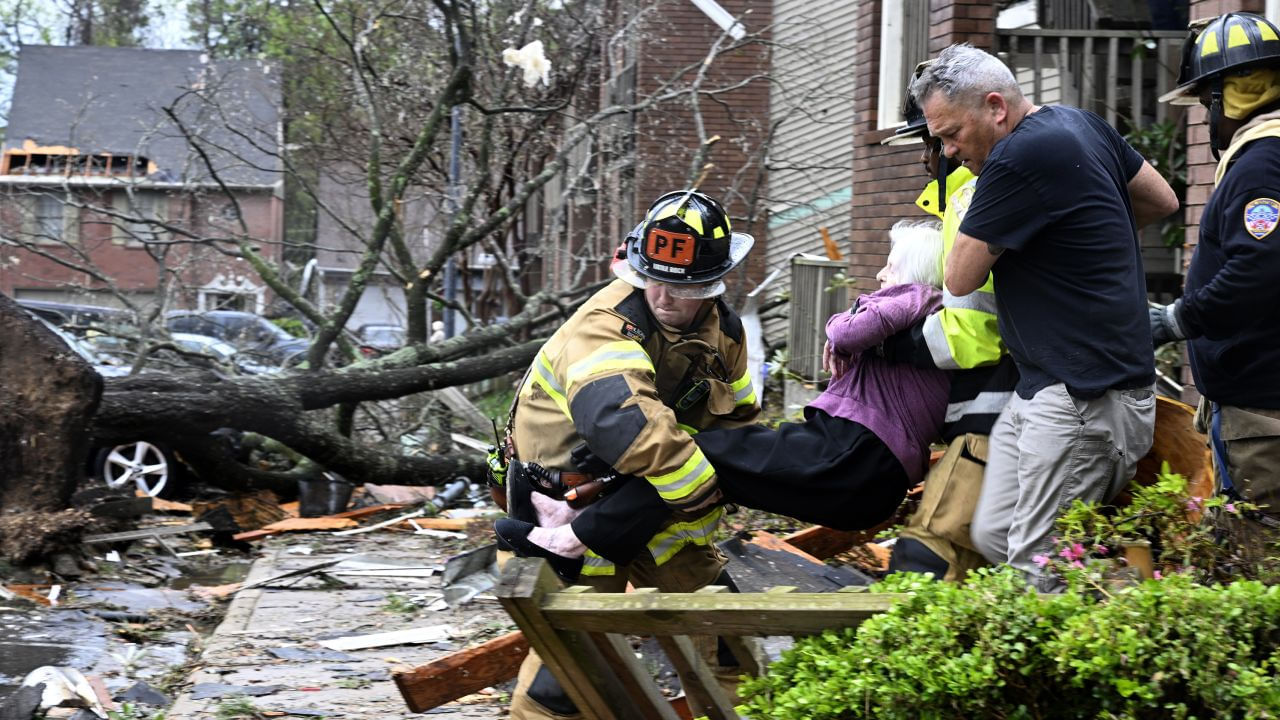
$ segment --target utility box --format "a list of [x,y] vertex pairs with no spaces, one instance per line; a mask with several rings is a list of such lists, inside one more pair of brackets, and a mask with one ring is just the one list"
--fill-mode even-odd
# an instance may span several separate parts
[[835,280],[847,270],[847,263],[806,254],[797,254],[791,258],[791,305],[788,335],[788,371],[808,382],[817,382],[825,378],[822,369],[822,351],[825,340],[825,325],[830,315],[847,310],[849,306],[847,287]]

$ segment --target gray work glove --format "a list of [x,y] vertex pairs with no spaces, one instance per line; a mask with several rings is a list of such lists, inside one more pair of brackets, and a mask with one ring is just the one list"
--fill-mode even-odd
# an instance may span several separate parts
[[1166,306],[1149,307],[1149,317],[1153,341],[1153,348],[1158,348],[1168,343],[1184,339],[1186,335],[1182,328],[1180,319],[1181,305],[1180,299]]

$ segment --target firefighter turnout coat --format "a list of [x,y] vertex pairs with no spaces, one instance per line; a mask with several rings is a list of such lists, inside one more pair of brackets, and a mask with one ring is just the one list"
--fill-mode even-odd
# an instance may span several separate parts
[[[715,491],[715,472],[690,434],[710,427],[729,427],[752,423],[761,409],[747,369],[747,355],[741,320],[722,300],[709,301],[696,327],[682,332],[666,328],[651,315],[643,291],[617,279],[588,300],[540,349],[518,392],[512,430],[514,457],[523,462],[535,462],[547,468],[575,470],[569,453],[581,443],[620,473],[648,481],[674,511],[697,507]],[[657,566],[691,543],[709,545],[723,509],[717,506],[700,513],[681,512],[648,543]],[[615,571],[611,563],[588,550],[582,575],[610,575]]]

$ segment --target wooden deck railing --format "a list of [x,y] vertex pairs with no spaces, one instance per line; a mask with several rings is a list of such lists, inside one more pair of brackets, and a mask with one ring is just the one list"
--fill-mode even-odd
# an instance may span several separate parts
[[[1014,29],[999,29],[997,33],[997,51],[1014,72],[1027,96],[1038,104],[1067,104],[1096,112],[1122,131],[1166,120],[1170,110],[1168,105],[1156,102],[1157,98],[1175,85],[1180,58],[1180,48],[1186,33],[1177,31]],[[1122,119],[1126,122],[1124,126],[1116,124]]]
[[752,639],[765,636],[802,636],[855,625],[889,608],[897,596],[864,592],[865,588],[847,588],[834,593],[795,593],[789,588],[775,588],[763,593],[731,593],[722,587],[709,587],[695,593],[660,593],[647,588],[628,593],[594,593],[589,587],[564,587],[542,559],[515,558],[507,563],[495,594],[585,717],[603,720],[677,720],[676,714],[648,670],[637,659],[626,635],[654,636],[685,681],[684,689],[695,714],[718,720],[738,718],[731,703],[696,650],[690,634],[721,635],[749,675],[761,673]]

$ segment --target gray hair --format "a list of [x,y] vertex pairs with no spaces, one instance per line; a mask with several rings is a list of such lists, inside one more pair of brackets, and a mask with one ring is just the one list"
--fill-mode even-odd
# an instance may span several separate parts
[[951,45],[941,52],[936,61],[926,68],[911,84],[910,91],[917,104],[922,107],[935,91],[940,91],[949,102],[958,102],[974,106],[980,105],[989,92],[998,92],[1012,103],[1022,99],[1022,93],[1013,74],[1005,64],[994,56],[967,43]]
[[942,281],[942,262],[943,246],[940,223],[928,220],[916,221],[900,220],[889,230],[891,246],[887,261],[894,266],[904,283],[925,284],[941,288]]

